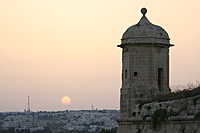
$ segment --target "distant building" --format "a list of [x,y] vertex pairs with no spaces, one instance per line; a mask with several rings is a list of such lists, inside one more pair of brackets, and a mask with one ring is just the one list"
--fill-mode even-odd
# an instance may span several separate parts
[[2,128],[6,128],[15,127],[19,127],[19,122],[15,121],[7,121],[2,124]]
[[21,127],[25,127],[29,128],[34,126],[33,121],[21,121],[23,122],[19,122],[19,126]]
[[83,132],[83,131],[88,133],[93,132],[97,132],[101,130],[102,129],[108,129],[117,128],[117,124],[116,119],[119,118],[119,111],[115,110],[79,110],[76,111],[66,111],[48,112],[46,111],[34,113],[35,112],[27,113],[27,112],[15,114],[15,113],[8,115],[4,118],[2,128],[6,130],[11,127],[12,127],[16,130],[14,131],[25,130],[30,130],[31,132],[39,130],[43,130],[46,127],[52,131],[52,133],[65,132]]
[[47,127],[48,125],[48,121],[44,120],[39,120],[41,121],[36,121],[35,124],[36,127]]

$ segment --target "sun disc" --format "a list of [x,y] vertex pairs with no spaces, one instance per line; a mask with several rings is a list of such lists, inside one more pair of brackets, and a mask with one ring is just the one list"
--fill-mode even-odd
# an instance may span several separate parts
[[71,98],[67,96],[63,96],[65,97],[62,97],[61,102],[63,105],[69,105],[71,102]]

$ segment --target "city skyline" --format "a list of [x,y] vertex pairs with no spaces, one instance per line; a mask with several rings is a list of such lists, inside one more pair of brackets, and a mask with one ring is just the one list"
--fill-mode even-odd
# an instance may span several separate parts
[[[78,0],[74,1],[64,0],[41,0],[29,1],[25,0],[17,1],[12,1],[2,0],[0,3],[0,89],[0,112],[7,111],[22,111],[27,108],[27,96],[30,95],[30,107],[32,111],[50,110],[91,109],[92,104],[95,108],[102,109],[119,109],[119,95],[121,84],[121,49],[117,47],[121,42],[122,35],[128,27],[137,23],[142,16],[140,9],[146,7],[148,11],[146,15],[150,22],[160,26],[166,30],[171,38],[170,43],[176,45],[170,51],[170,86],[185,86],[190,82],[197,83],[200,79],[199,61],[200,57],[199,51],[199,47],[200,42],[198,38],[200,34],[200,10],[198,6],[200,2],[197,0],[191,2],[176,0],[163,1],[155,0],[151,1],[147,0],[114,0],[88,0],[82,1]],[[65,106],[60,102],[63,96],[69,96],[72,101],[70,105]]]

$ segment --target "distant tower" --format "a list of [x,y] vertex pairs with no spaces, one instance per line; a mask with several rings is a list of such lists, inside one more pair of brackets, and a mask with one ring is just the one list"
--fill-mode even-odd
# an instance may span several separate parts
[[91,104],[91,109],[94,110],[94,106],[92,105]]
[[142,8],[141,11],[143,15],[139,22],[137,24],[130,27],[125,31],[121,40],[121,45],[118,45],[118,47],[122,48],[122,84],[120,100],[120,115],[121,119],[126,119],[131,117],[135,105],[143,101],[152,99],[154,97],[160,94],[166,94],[170,92],[169,83],[169,47],[172,46],[169,41],[169,37],[167,33],[164,29],[159,26],[153,24],[149,21],[145,15],[147,12],[147,8]]
[[28,94],[28,105],[27,112],[30,112],[30,96]]

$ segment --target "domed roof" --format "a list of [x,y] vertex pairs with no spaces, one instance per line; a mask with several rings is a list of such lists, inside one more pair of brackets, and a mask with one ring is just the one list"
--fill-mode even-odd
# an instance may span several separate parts
[[146,8],[142,8],[141,11],[143,15],[139,22],[137,24],[130,27],[126,30],[122,37],[122,44],[139,44],[143,43],[148,44],[163,44],[170,45],[168,33],[161,27],[153,24],[149,21],[145,15],[147,11],[147,9]]

